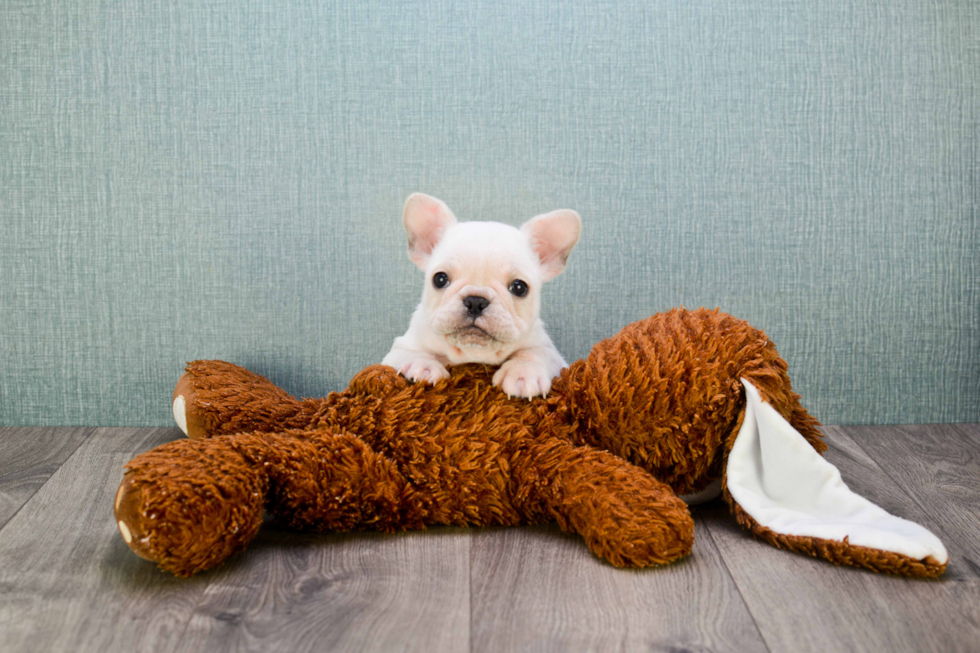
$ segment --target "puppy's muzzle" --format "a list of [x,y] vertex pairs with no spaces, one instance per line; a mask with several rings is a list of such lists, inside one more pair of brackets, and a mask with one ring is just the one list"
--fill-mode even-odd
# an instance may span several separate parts
[[462,302],[466,309],[468,316],[475,319],[481,315],[490,302],[482,296],[472,295],[464,298]]

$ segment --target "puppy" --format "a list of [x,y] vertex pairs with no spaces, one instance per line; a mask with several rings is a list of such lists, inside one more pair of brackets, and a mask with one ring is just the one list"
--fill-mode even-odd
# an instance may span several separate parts
[[519,229],[496,222],[458,222],[448,206],[438,199],[417,192],[407,199],[403,213],[403,223],[408,236],[409,258],[426,273],[422,300],[413,314],[407,333],[395,339],[392,348],[382,361],[412,381],[432,383],[449,376],[446,366],[472,362],[500,366],[491,380],[509,396],[528,398],[549,393],[552,380],[567,364],[548,336],[539,317],[542,285],[562,272],[582,230],[580,216],[572,210],[558,210],[532,218]]

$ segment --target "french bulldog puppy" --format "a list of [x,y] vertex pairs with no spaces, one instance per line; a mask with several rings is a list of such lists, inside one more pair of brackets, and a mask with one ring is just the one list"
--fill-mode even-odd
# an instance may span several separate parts
[[446,366],[472,362],[500,366],[491,381],[509,396],[527,398],[548,394],[552,380],[567,364],[549,338],[539,317],[542,285],[562,272],[581,232],[581,219],[575,211],[563,209],[534,217],[519,228],[495,222],[458,222],[448,206],[437,198],[416,192],[407,199],[403,213],[410,260],[426,273],[422,297],[404,336],[398,337],[382,361],[412,381],[434,383],[449,376]]

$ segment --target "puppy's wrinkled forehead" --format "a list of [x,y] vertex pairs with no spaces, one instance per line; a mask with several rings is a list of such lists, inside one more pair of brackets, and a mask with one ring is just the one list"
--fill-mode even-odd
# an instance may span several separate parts
[[495,222],[465,222],[456,224],[447,230],[433,251],[428,267],[431,273],[447,267],[465,270],[470,273],[496,277],[512,274],[521,274],[536,277],[539,263],[527,236],[515,227]]

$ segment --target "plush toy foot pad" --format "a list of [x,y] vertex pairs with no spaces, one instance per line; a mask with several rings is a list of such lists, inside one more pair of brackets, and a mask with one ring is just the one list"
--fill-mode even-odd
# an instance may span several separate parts
[[836,562],[893,573],[921,576],[934,576],[942,573],[948,560],[947,552],[938,538],[922,526],[890,514],[870,501],[852,492],[842,480],[838,470],[816,452],[796,430],[771,406],[763,401],[756,387],[743,378],[746,398],[745,416],[729,455],[726,470],[726,485],[741,523],[774,545],[807,553]]
[[190,374],[185,372],[178,381],[175,387],[172,400],[172,410],[175,421],[184,434],[192,439],[199,439],[208,435],[205,426],[199,415],[194,411],[188,409],[196,405],[196,393],[192,384]]
[[133,486],[131,479],[124,477],[116,494],[114,505],[114,511],[118,528],[128,546],[138,555],[147,560],[156,561],[155,557],[146,546],[146,537],[142,531],[140,518],[141,506],[140,496]]

